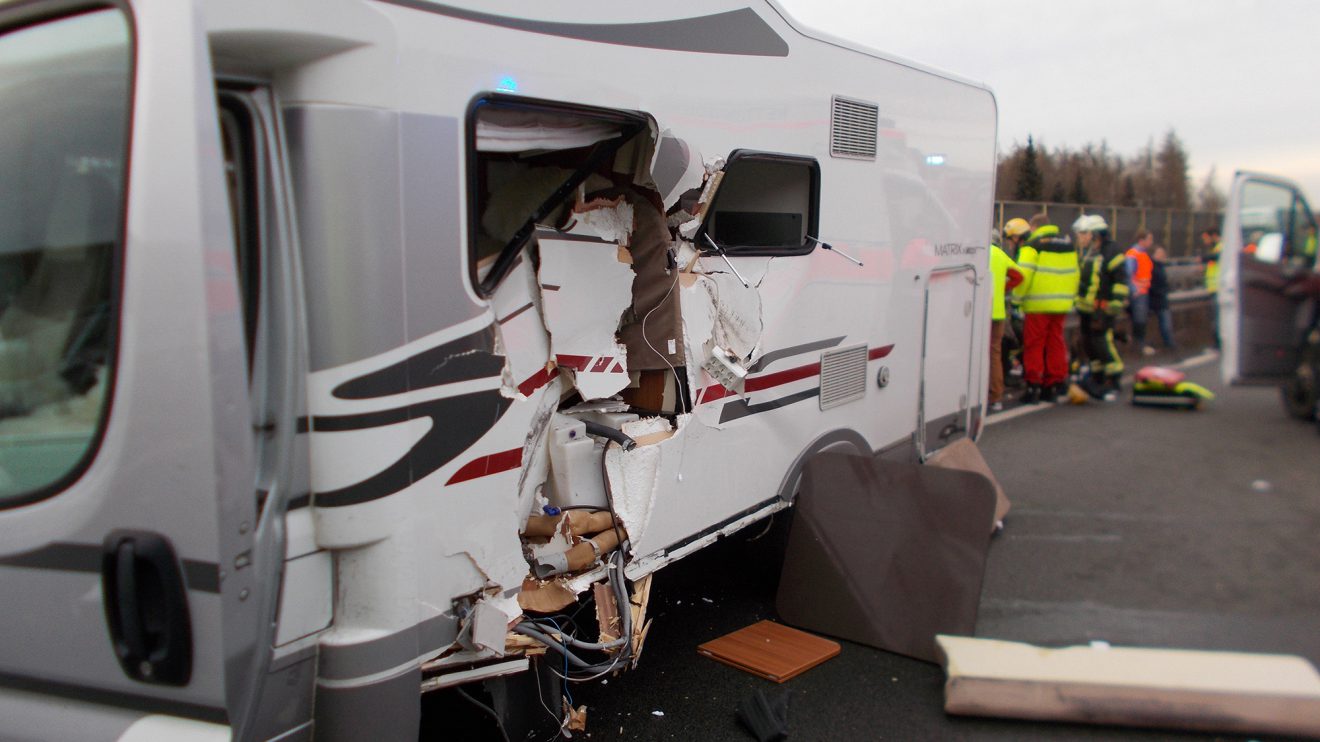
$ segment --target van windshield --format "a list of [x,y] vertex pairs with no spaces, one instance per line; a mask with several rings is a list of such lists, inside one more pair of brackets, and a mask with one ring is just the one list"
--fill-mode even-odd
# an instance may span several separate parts
[[128,23],[118,10],[98,10],[0,32],[0,224],[0,507],[17,505],[51,492],[78,473],[93,449],[105,405],[114,321],[112,294],[114,256],[120,237],[131,62]]

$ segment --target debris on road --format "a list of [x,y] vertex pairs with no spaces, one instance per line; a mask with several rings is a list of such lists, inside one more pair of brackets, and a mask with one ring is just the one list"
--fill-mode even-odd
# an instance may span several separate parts
[[992,531],[998,530],[1011,507],[1011,503],[1007,497],[1004,490],[985,460],[975,442],[967,438],[963,438],[939,450],[926,461],[927,465],[950,469],[974,472],[988,478],[995,488],[996,502]]
[[842,647],[836,642],[767,620],[763,620],[701,645],[697,648],[700,654],[774,682],[782,683],[838,655]]
[[821,453],[805,467],[775,602],[780,618],[788,624],[937,664],[936,634],[971,634],[974,630],[997,500],[992,481],[974,472],[837,453]]
[[1141,726],[1221,732],[1295,735],[1320,737],[1320,675],[1308,661],[1298,656],[1101,646],[1078,646],[1050,649],[1023,643],[943,635],[936,637],[946,671],[945,711],[951,714]]
[[788,706],[791,692],[786,688],[780,688],[777,692],[769,693],[763,689],[759,689],[740,703],[737,712],[737,718],[759,742],[782,742],[788,738],[789,729],[788,720]]

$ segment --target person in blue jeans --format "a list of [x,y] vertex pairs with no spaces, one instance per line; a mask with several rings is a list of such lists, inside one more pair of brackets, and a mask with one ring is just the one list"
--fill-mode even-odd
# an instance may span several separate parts
[[1169,304],[1169,284],[1165,264],[1167,253],[1163,246],[1158,246],[1153,250],[1151,277],[1149,291],[1149,309],[1157,319],[1158,326],[1164,345],[1168,349],[1177,349],[1173,334],[1171,311]]

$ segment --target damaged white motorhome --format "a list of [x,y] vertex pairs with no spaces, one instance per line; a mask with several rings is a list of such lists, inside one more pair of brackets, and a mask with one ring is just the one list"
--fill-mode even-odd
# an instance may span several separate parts
[[[424,0],[30,0],[0,6],[0,176],[10,197],[0,204],[0,575],[9,640],[0,652],[0,709],[18,736],[124,738],[415,739],[422,692],[520,673],[548,646],[578,679],[630,667],[643,647],[650,575],[675,560],[791,505],[804,462],[827,449],[916,461],[980,430],[989,328],[987,262],[995,157],[995,101],[985,88],[804,29],[772,2],[636,8],[594,1],[556,9]],[[594,599],[600,634],[578,636],[546,617]]]

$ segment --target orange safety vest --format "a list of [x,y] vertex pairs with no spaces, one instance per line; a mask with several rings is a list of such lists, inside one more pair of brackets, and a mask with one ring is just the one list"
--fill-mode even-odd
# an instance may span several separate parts
[[1151,283],[1153,268],[1153,262],[1148,253],[1136,247],[1132,247],[1127,252],[1125,256],[1135,261],[1135,268],[1130,278],[1135,296],[1148,294]]

